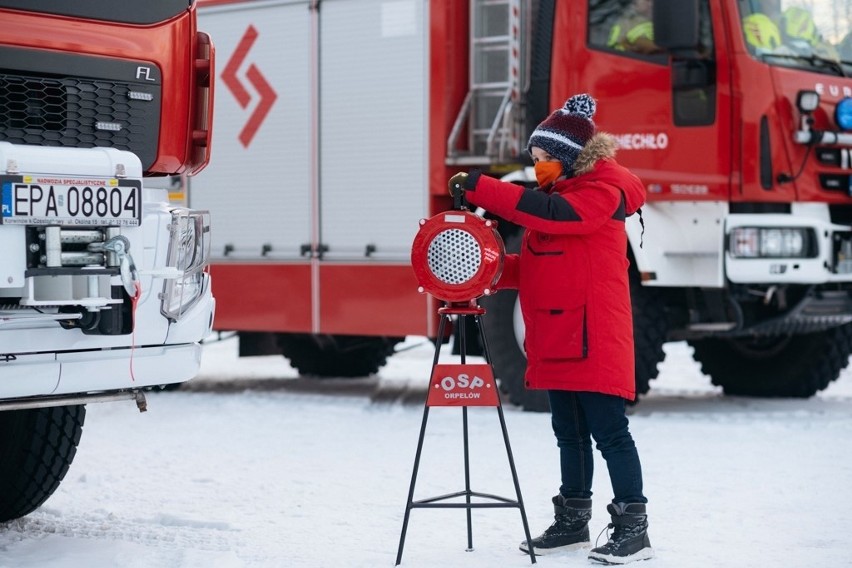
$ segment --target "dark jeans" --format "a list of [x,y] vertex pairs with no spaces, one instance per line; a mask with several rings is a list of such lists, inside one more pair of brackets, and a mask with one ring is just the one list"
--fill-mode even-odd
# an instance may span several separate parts
[[628,421],[625,411],[625,399],[617,396],[591,392],[576,392],[548,390],[552,416],[552,425],[560,451],[561,481],[560,493],[567,498],[590,498],[592,494],[593,458],[591,441],[593,437],[607,464],[614,496],[613,503],[647,503],[643,490],[641,466],[637,450],[628,428]]

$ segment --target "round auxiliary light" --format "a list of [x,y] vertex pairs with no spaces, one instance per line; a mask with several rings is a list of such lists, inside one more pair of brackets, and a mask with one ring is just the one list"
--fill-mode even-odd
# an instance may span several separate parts
[[805,113],[812,113],[819,105],[820,99],[819,95],[816,91],[802,90],[797,93],[796,105],[800,112]]
[[428,293],[441,300],[452,302],[468,301],[493,292],[494,287],[502,272],[505,249],[503,241],[496,229],[497,222],[483,218],[468,211],[448,211],[420,221],[421,226],[412,245],[411,260],[421,293]]
[[840,100],[835,109],[835,120],[839,127],[844,130],[852,130],[852,98],[848,97]]

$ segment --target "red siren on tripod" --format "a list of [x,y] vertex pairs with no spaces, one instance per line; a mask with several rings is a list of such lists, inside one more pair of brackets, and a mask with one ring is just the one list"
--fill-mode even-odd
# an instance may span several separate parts
[[[438,364],[442,342],[435,341],[435,352],[423,416],[395,565],[400,565],[411,511],[418,508],[467,508],[467,550],[473,551],[472,508],[519,508],[527,542],[531,538],[501,403],[484,332],[481,324],[485,309],[477,304],[477,298],[492,294],[503,270],[505,257],[505,246],[496,228],[497,222],[477,215],[464,208],[458,195],[454,195],[454,209],[420,221],[420,228],[412,244],[411,261],[421,293],[428,293],[446,304],[437,310],[440,317],[436,338],[445,338],[444,331],[451,317],[458,317],[458,339],[460,343],[460,363]],[[465,490],[417,500],[414,496],[430,407],[462,407],[465,480]],[[471,490],[468,420],[468,406],[491,406],[497,410],[515,490],[515,499]],[[466,360],[466,320],[471,316],[481,341],[485,363],[468,364]],[[529,546],[530,563],[536,564],[534,548]]]
[[493,294],[495,286],[502,273],[505,253],[504,243],[496,228],[498,222],[484,218],[466,210],[454,210],[444,212],[420,221],[420,228],[412,244],[411,263],[419,284],[418,292],[430,294],[436,298],[450,303],[471,301],[481,296]]

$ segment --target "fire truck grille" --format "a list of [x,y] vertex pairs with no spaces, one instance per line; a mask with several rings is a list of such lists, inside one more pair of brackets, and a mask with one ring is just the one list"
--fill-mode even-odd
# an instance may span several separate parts
[[[18,144],[85,148],[108,147],[134,152],[140,159],[144,169],[148,169],[156,159],[160,114],[160,85],[141,85],[111,78],[108,71],[96,78],[59,75],[54,68],[42,73],[38,68],[42,57],[30,56],[24,61],[32,67],[25,72],[6,67],[6,52],[0,53],[0,140]],[[68,65],[71,72],[80,66]],[[90,67],[98,68],[94,62]]]
[[437,279],[448,284],[457,285],[470,281],[476,274],[482,261],[480,245],[471,234],[465,231],[457,229],[450,229],[438,233],[428,247],[427,256],[428,267]]

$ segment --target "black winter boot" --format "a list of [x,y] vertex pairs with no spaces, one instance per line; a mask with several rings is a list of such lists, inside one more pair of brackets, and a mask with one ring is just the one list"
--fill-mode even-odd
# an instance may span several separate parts
[[[532,539],[533,551],[535,555],[544,555],[559,551],[573,550],[589,545],[590,541],[589,536],[588,523],[591,518],[591,499],[573,499],[565,498],[561,494],[553,497],[555,516],[555,522],[539,536]],[[528,554],[530,549],[526,540],[520,544],[520,550]]]
[[627,504],[622,503],[608,505],[607,509],[611,515],[612,523],[608,525],[608,529],[614,529],[605,545],[592,549],[588,557],[591,560],[606,564],[623,564],[639,560],[645,560],[655,557],[647,533],[648,524],[645,504],[638,503]]

